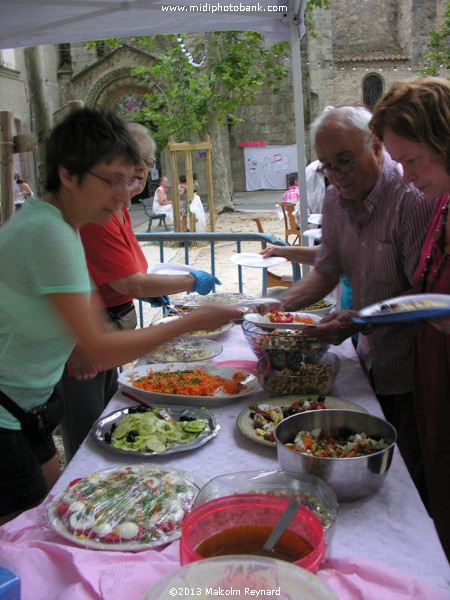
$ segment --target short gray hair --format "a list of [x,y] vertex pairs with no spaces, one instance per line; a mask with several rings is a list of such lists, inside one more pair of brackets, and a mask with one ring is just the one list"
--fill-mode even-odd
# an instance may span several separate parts
[[151,162],[155,160],[156,152],[156,144],[147,128],[141,124],[133,122],[128,122],[126,127],[139,147],[142,159],[146,162]]
[[317,134],[322,125],[335,116],[341,116],[351,125],[358,129],[363,135],[367,142],[371,139],[373,134],[369,127],[369,123],[372,117],[372,113],[365,107],[356,105],[346,105],[338,107],[327,106],[322,113],[312,124],[310,128],[311,141],[312,145],[315,145]]

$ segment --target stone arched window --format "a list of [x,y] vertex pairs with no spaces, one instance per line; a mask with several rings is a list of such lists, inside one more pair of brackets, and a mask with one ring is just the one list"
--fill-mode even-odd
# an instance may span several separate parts
[[369,74],[364,78],[363,83],[362,89],[363,101],[370,110],[374,110],[373,109],[376,103],[383,93],[383,80],[379,75],[375,74]]

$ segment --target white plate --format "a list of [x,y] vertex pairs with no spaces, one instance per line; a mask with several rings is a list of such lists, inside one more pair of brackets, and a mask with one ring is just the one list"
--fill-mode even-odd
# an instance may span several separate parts
[[314,324],[303,323],[299,322],[283,323],[279,323],[271,322],[267,316],[262,316],[256,313],[252,313],[244,315],[244,320],[251,322],[263,329],[271,330],[278,329],[302,330],[308,327],[314,327],[322,318],[311,313],[299,312],[291,312],[292,315],[304,318],[309,318],[313,320]]
[[170,275],[183,275],[188,274],[195,270],[195,267],[190,266],[190,265],[174,263],[160,263],[158,264],[152,265],[148,268],[147,273],[151,274]]
[[[67,506],[72,501],[84,501],[86,497],[85,488],[88,483],[89,494],[93,494],[96,488],[100,491],[108,488],[108,480],[117,481],[116,472],[123,473],[123,477],[133,477],[135,484],[131,480],[126,489],[120,489],[114,496],[114,511],[107,513],[117,521],[120,521],[120,505],[141,507],[150,506],[150,500],[155,492],[144,484],[147,477],[155,477],[159,480],[166,481],[168,485],[185,486],[185,497],[181,498],[179,493],[172,489],[168,499],[165,493],[164,500],[164,506],[169,506],[172,498],[172,505],[176,505],[178,500],[183,501],[182,518],[191,510],[200,487],[189,473],[170,467],[162,467],[155,465],[137,465],[114,467],[88,475],[67,488],[49,503],[47,514],[50,524],[56,532],[69,541],[83,547],[99,550],[120,551],[141,551],[173,541],[181,536],[181,522],[170,531],[170,524],[173,520],[174,514],[169,511],[165,514],[159,515],[158,525],[167,523],[168,531],[159,530],[161,537],[157,539],[133,541],[107,542],[78,535],[68,527],[64,521],[64,516],[59,515],[58,506]],[[155,524],[155,518],[146,513],[138,523],[148,527],[152,519]],[[106,493],[101,498],[106,505],[103,509],[111,508],[111,504]],[[101,509],[97,504],[94,509],[97,515]],[[138,502],[144,499],[148,501],[142,505]],[[118,519],[113,512],[119,512]]]
[[321,225],[322,223],[323,214],[321,213],[313,213],[315,214],[310,214],[308,217],[308,223],[310,224],[317,225]]
[[[242,434],[249,439],[263,445],[276,448],[276,442],[272,442],[263,438],[256,433],[253,420],[249,415],[255,411],[250,406],[243,410],[238,416],[236,422],[239,429]],[[266,404],[273,408],[279,408],[292,405],[296,400],[316,399],[318,395],[312,394],[306,395],[295,395],[269,399],[253,403],[259,405]],[[325,396],[325,405],[327,409],[339,409],[350,410],[358,412],[367,412],[365,409],[354,403],[346,400],[329,396]]]
[[[438,294],[416,294],[396,297],[373,304],[359,311],[358,316],[353,318],[354,321],[360,323],[392,323],[416,321],[423,319],[432,319],[446,316],[450,316],[450,295]],[[396,305],[395,309],[392,307]]]
[[[121,373],[118,379],[120,384],[130,389],[155,403],[162,404],[171,404],[193,406],[199,406],[207,408],[217,406],[221,406],[255,393],[260,387],[258,380],[255,376],[247,372],[230,367],[216,365],[212,363],[192,363],[188,366],[183,363],[169,363],[163,364],[143,365]],[[237,372],[243,373],[245,377],[242,381],[246,386],[244,390],[234,395],[229,395],[219,394],[215,396],[190,396],[186,395],[161,393],[146,391],[138,388],[133,385],[133,380],[146,376],[150,373],[159,372],[188,371],[197,368],[202,369],[211,374],[217,375],[230,381]]]
[[[195,341],[207,339],[210,340],[214,340],[233,327],[233,323],[229,323],[214,331],[196,332],[190,333],[185,333],[180,336],[180,339],[186,339]],[[170,320],[181,318],[175,314],[174,316],[165,317],[151,323],[151,326],[156,326],[165,323],[172,321]]]
[[276,266],[281,264],[287,262],[286,258],[273,256],[273,257],[264,258],[261,254],[253,253],[239,253],[237,254],[233,254],[230,258],[231,261],[236,264],[242,266],[258,268],[267,268]]

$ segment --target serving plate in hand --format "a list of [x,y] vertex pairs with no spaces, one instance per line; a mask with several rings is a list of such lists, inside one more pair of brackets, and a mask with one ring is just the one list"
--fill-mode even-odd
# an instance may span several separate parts
[[197,269],[189,265],[176,263],[160,263],[158,264],[152,265],[148,268],[147,273],[151,274],[170,275],[186,275]]
[[[274,398],[257,402],[247,407],[238,415],[236,423],[238,428],[243,435],[254,442],[271,447],[276,448],[276,442],[267,440],[257,434],[255,429],[254,420],[251,416],[255,411],[251,406],[258,405],[267,405],[271,408],[275,408],[290,407],[295,401],[317,400],[317,395],[311,394],[306,395],[297,395]],[[330,396],[326,396],[324,401],[325,407],[323,410],[330,409],[337,409],[350,410],[358,412],[367,412],[364,408],[350,401]]]
[[259,268],[265,268],[274,267],[281,264],[287,262],[286,258],[271,256],[273,257],[264,258],[261,254],[253,253],[239,253],[231,256],[230,259],[232,262],[240,266]]
[[[180,339],[186,339],[194,341],[203,340],[215,340],[224,333],[229,330],[233,327],[233,323],[228,323],[215,330],[210,331],[204,330],[197,331],[190,333],[185,333],[180,336],[179,335]],[[151,323],[151,326],[155,326],[166,323],[170,322],[174,319],[180,318],[179,314],[171,316],[165,317]]]
[[432,319],[441,317],[450,316],[450,295],[438,294],[417,294],[396,297],[373,304],[360,310],[357,317],[353,317],[353,321],[360,323],[384,323],[388,324],[392,323],[418,321],[424,319]]
[[[207,411],[190,407],[172,406],[174,407],[163,407],[174,417],[175,421],[186,420],[201,420],[207,423],[205,429],[189,442],[185,443],[174,443],[162,451],[144,451],[128,449],[123,449],[115,447],[107,440],[112,428],[118,425],[123,418],[129,414],[139,414],[146,411],[140,407],[127,407],[113,412],[97,420],[94,424],[90,433],[94,440],[101,446],[114,453],[138,456],[152,456],[165,455],[194,449],[201,446],[216,436],[220,428],[215,417]],[[162,407],[159,406],[154,409]]]
[[249,313],[244,316],[244,320],[248,321],[263,329],[269,330],[282,329],[295,330],[299,331],[309,327],[315,327],[321,319],[321,317],[309,313],[301,312],[289,312],[295,317],[312,319],[314,323],[292,322],[287,323],[279,322],[272,322],[267,315],[262,316],[262,315],[255,313]]
[[[169,404],[191,406],[210,407],[221,406],[241,399],[256,392],[260,387],[258,380],[255,376],[247,372],[230,367],[217,365],[213,363],[191,363],[188,367],[185,363],[177,363],[142,365],[121,373],[118,379],[119,383],[145,398],[159,404]],[[228,380],[232,380],[235,375],[239,373],[245,374],[241,382],[245,385],[244,389],[238,393],[230,395],[219,391],[213,396],[202,396],[178,394],[172,394],[148,391],[136,387],[133,382],[137,379],[150,375],[155,372],[190,371],[194,369],[201,369],[212,375],[217,375]]]

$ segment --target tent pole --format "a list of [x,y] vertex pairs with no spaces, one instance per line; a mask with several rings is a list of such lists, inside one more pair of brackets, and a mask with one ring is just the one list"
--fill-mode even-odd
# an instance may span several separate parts
[[[300,203],[300,217],[302,237],[302,245],[309,245],[308,238],[303,236],[303,232],[308,229],[307,197],[306,178],[305,132],[304,121],[304,110],[302,84],[302,75],[299,27],[294,18],[290,25],[290,33],[292,57],[292,69],[294,100],[295,130],[295,136],[297,147],[298,175],[299,179]],[[305,274],[310,270],[308,265],[302,265],[302,273]]]

